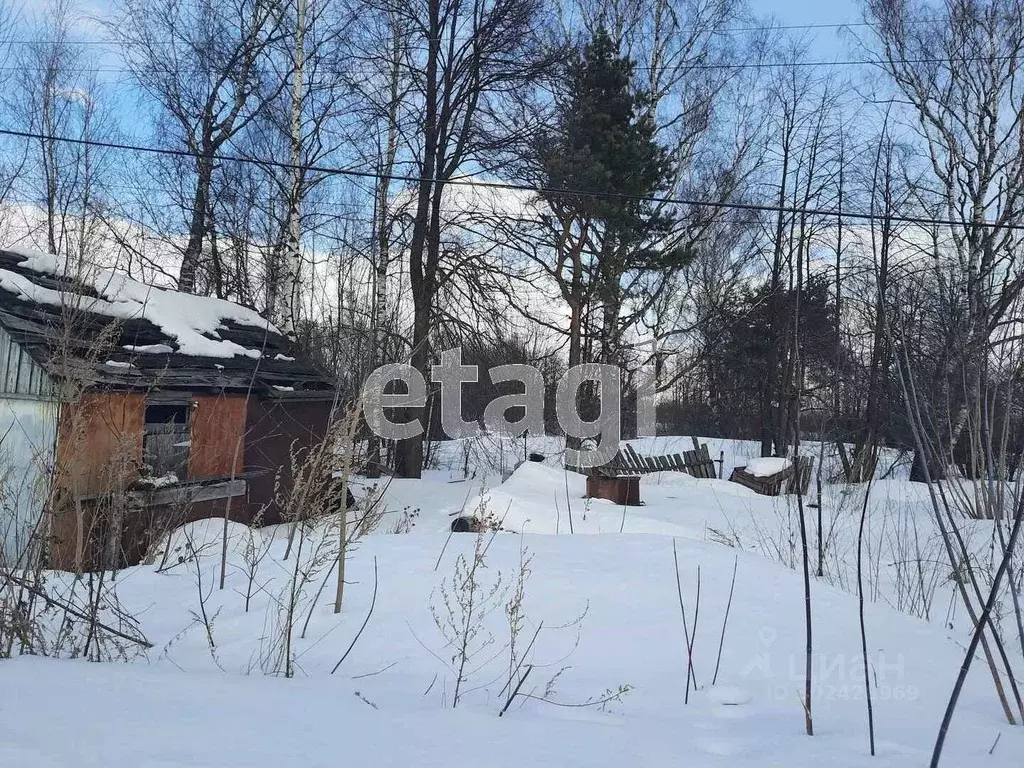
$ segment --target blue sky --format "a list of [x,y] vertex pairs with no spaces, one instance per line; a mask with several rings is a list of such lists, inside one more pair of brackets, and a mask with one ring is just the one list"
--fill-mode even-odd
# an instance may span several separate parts
[[[856,0],[747,0],[752,11],[758,18],[771,17],[782,26],[797,25],[858,23],[862,20],[861,3]],[[849,52],[849,45],[838,29],[818,29],[805,31],[811,41],[811,50],[815,57],[823,60],[840,59],[845,58]]]

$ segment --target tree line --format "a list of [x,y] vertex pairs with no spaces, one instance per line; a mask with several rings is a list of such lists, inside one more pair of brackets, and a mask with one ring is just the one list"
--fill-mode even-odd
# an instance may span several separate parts
[[[466,363],[527,362],[541,367],[550,386],[565,367],[594,361],[622,368],[625,400],[635,398],[640,375],[655,374],[664,429],[758,440],[763,455],[788,455],[807,433],[835,446],[847,481],[876,476],[883,447],[906,450],[916,479],[939,478],[954,469],[971,477],[1015,475],[1022,443],[1017,391],[1021,370],[1021,234],[1024,230],[1024,100],[1019,72],[1024,44],[1022,0],[865,0],[843,43],[858,66],[831,66],[808,57],[808,30],[780,28],[730,0],[117,0],[108,16],[90,19],[73,0],[56,0],[38,17],[6,6],[0,18],[3,68],[13,73],[1,107],[23,136],[5,137],[0,189],[7,239],[255,307],[336,374],[348,398],[381,363],[409,362],[427,377],[441,350],[461,345]],[[403,475],[418,476],[426,459],[423,439],[369,448]],[[495,388],[486,381],[470,388],[465,415],[480,414]],[[443,437],[431,403],[406,415],[423,423],[428,437]]]

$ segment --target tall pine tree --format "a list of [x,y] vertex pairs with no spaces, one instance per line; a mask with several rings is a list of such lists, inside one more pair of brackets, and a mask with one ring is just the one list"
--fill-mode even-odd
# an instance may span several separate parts
[[655,141],[656,128],[646,93],[634,87],[634,63],[619,52],[608,33],[598,29],[587,44],[570,59],[565,93],[557,105],[554,126],[539,138],[537,155],[546,192],[542,195],[553,213],[552,226],[556,246],[553,273],[571,310],[569,364],[584,362],[585,319],[595,307],[599,310],[600,327],[594,330],[601,351],[586,357],[610,363],[619,362],[620,329],[619,316],[623,300],[622,277],[631,270],[655,269],[680,255],[661,252],[657,240],[673,226],[672,218],[657,211],[647,199],[665,189],[672,172],[667,150]]

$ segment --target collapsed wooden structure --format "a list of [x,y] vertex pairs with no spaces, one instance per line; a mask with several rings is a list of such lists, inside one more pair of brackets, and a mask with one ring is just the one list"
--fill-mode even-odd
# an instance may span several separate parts
[[[619,504],[639,504],[639,479],[641,475],[665,471],[683,472],[697,478],[712,479],[721,478],[724,456],[716,460],[711,458],[708,447],[693,436],[693,449],[671,454],[646,456],[640,454],[628,443],[624,444],[608,464],[588,470],[587,496],[607,499]],[[807,494],[814,464],[814,457],[802,456],[794,460],[779,460],[786,465],[777,471],[765,474],[748,471],[746,465],[732,470],[729,480],[749,488],[762,495],[776,496],[784,494]]]
[[615,469],[642,474],[664,471],[684,472],[699,478],[718,478],[715,466],[715,460],[711,459],[707,445],[699,443],[697,439],[693,438],[694,449],[672,454],[646,456],[639,454],[627,443],[606,466]]
[[787,494],[794,494],[805,495],[808,490],[813,468],[814,458],[807,456],[799,456],[795,461],[788,461],[788,465],[777,472],[766,475],[755,474],[748,472],[746,466],[735,467],[730,476],[729,480],[752,490],[761,495],[776,496]]
[[[695,477],[710,479],[719,477],[715,467],[716,461],[711,458],[706,444],[701,444],[696,438],[692,438],[694,449],[672,454],[647,456],[639,454],[627,443],[619,449],[613,459],[603,466],[591,468],[587,473],[587,497],[605,499],[620,505],[641,505],[639,483],[640,475],[666,471],[683,472]],[[717,462],[722,463],[721,457]]]

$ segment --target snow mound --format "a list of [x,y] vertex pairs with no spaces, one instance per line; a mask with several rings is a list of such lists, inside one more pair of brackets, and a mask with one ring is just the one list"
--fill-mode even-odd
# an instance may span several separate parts
[[[224,532],[224,518],[212,518],[189,523],[171,532],[157,545],[153,548],[148,559],[151,562],[183,562],[190,559],[194,554],[200,557],[219,555],[223,546]],[[248,547],[253,546],[254,537],[258,539],[263,536],[262,530],[249,527],[241,523],[229,522],[227,532],[229,555],[243,555]]]
[[774,475],[788,468],[791,464],[789,459],[778,457],[762,457],[750,460],[747,464],[745,470],[746,473],[757,477],[765,477]]

